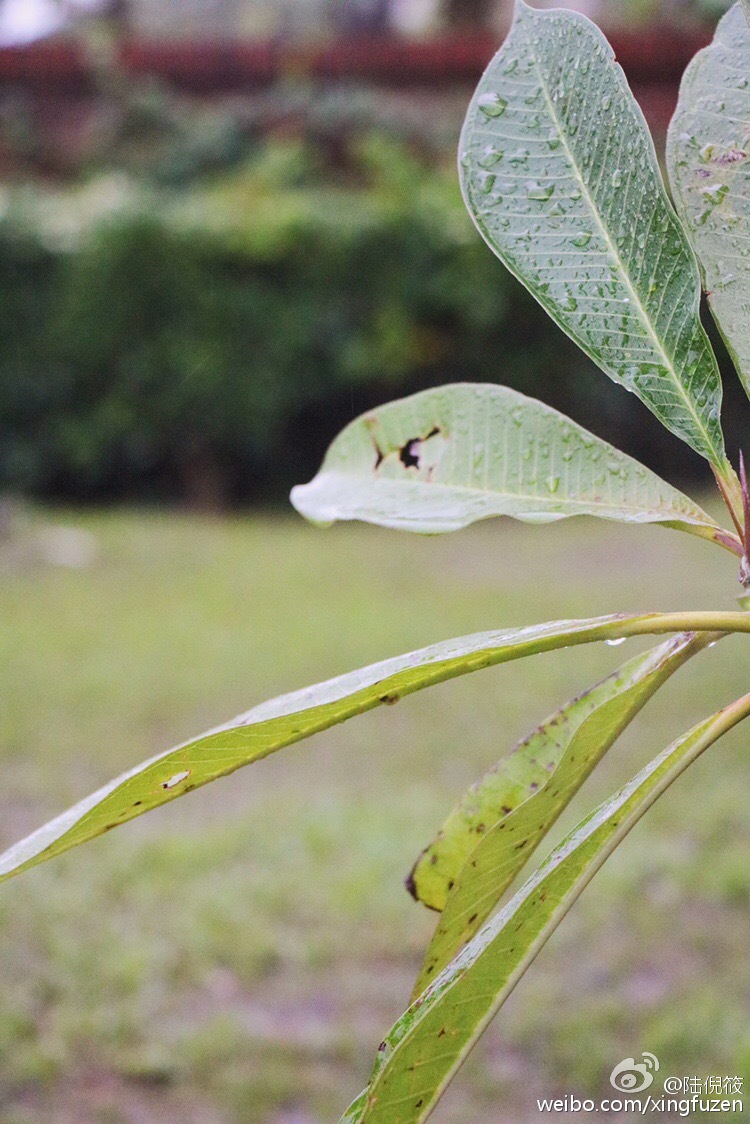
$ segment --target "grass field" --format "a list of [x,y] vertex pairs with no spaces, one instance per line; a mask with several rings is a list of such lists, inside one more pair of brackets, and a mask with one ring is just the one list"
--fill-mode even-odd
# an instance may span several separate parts
[[[0,888],[0,1120],[5,1124],[55,1121],[299,1124],[332,1121],[363,1085],[381,1034],[402,1010],[434,919],[406,896],[401,879],[463,789],[551,709],[639,649],[634,641],[616,650],[594,645],[486,671],[384,708],[231,776]],[[319,533],[289,515],[206,521],[171,513],[38,513],[27,515],[0,547],[0,757],[3,769],[0,845],[8,844],[125,767],[275,694],[407,649],[480,629],[621,610],[735,607],[734,563],[722,551],[672,532],[575,521],[540,529],[493,521],[458,535],[426,540],[354,525]],[[605,1094],[613,1064],[648,1049],[660,1057],[662,1075],[742,1075],[749,1083],[750,726],[715,747],[667,794],[599,875],[506,1005],[434,1117],[438,1124],[535,1121],[537,1096]],[[566,827],[690,724],[748,689],[746,644],[735,637],[686,668],[613,751],[559,826]]]

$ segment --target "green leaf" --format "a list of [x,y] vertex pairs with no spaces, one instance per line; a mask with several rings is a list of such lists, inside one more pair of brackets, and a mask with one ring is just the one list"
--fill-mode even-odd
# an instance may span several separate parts
[[483,778],[451,813],[435,841],[422,853],[412,873],[410,884],[419,900],[443,912],[426,955],[414,992],[416,997],[481,927],[541,840],[597,764],[648,700],[686,661],[716,639],[715,633],[683,634],[635,658],[558,711]]
[[484,925],[482,929],[397,1021],[380,1047],[368,1090],[356,1100],[342,1119],[348,1122],[402,1124],[423,1121],[485,1027],[593,876],[642,815],[698,755],[750,712],[750,694],[706,720],[665,750],[624,787],[581,822],[545,860],[507,905]]
[[667,160],[677,210],[690,234],[701,263],[710,307],[749,395],[750,391],[750,135],[750,27],[743,9],[737,3],[719,23],[713,43],[696,55],[683,76],[678,105],[668,133]]
[[460,169],[465,200],[475,223],[491,248],[542,304],[553,318],[611,378],[637,394],[670,430],[728,475],[720,418],[721,385],[716,361],[699,320],[700,277],[689,243],[667,199],[647,126],[610,47],[598,29],[587,18],[564,10],[534,10],[519,2],[509,37],[487,68],[469,107],[460,145]]
[[322,524],[341,519],[359,519],[389,527],[428,533],[455,530],[489,516],[506,515],[529,522],[544,522],[575,515],[591,515],[628,522],[659,522],[730,546],[733,536],[722,530],[694,502],[633,459],[604,442],[548,406],[508,388],[484,384],[457,384],[419,393],[368,412],[347,426],[332,443],[315,480],[292,491],[291,501],[304,516]]
[[636,635],[697,630],[750,632],[750,615],[743,613],[695,613],[614,615],[575,621],[559,621],[524,628],[475,634],[417,650],[263,703],[228,723],[145,762],[111,782],[0,855],[0,881],[93,838],[114,827],[280,749],[383,704],[392,704],[405,695],[470,672],[522,657],[567,646]]

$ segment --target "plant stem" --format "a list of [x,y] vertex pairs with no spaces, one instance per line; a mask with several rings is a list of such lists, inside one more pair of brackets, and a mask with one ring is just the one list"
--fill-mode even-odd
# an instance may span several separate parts
[[728,460],[721,470],[717,465],[711,465],[716,483],[727,507],[741,540],[744,540],[744,529],[743,514],[744,508],[742,486],[731,464]]

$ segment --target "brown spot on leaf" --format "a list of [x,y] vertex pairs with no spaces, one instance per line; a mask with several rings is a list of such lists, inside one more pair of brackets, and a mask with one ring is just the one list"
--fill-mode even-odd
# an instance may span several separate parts
[[729,165],[740,161],[746,158],[747,154],[745,151],[735,148],[730,148],[727,152],[721,155],[716,162],[721,165]]

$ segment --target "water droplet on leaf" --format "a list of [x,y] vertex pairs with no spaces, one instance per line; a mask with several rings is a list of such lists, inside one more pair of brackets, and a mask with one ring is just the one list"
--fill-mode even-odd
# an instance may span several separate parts
[[507,107],[507,101],[496,93],[488,93],[481,96],[478,100],[478,107],[487,117],[494,118],[501,116],[505,111]]
[[492,167],[500,161],[504,154],[504,150],[494,146],[489,145],[483,149],[478,161],[479,166],[483,168],[488,168]]
[[543,185],[536,181],[527,181],[526,186],[528,197],[532,199],[545,201],[550,198],[554,190],[554,185]]
[[704,199],[706,199],[712,206],[721,203],[728,191],[728,185],[717,182],[703,189],[701,193]]

